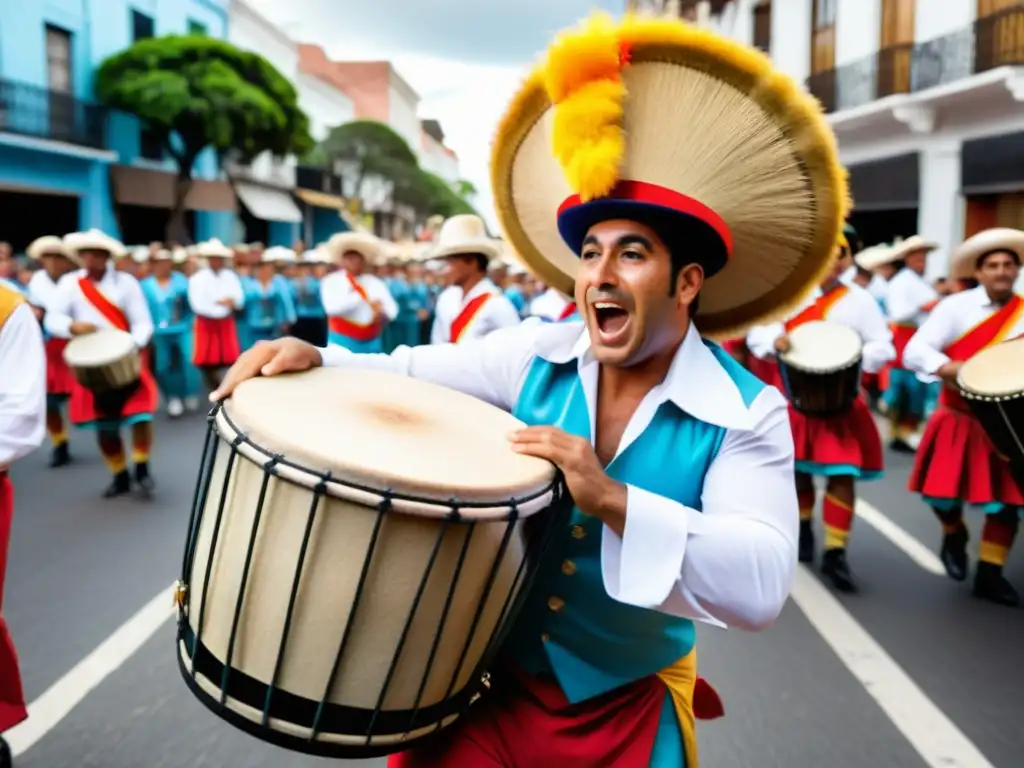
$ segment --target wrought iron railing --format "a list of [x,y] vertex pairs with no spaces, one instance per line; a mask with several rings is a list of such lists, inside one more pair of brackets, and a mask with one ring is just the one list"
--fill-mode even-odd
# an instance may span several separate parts
[[837,68],[816,73],[808,79],[808,89],[821,102],[826,113],[860,106],[879,98],[910,91],[912,44],[901,44],[885,48],[872,55]]
[[69,94],[53,91],[16,81],[0,79],[0,131],[69,143],[91,148],[102,149],[106,147],[106,123],[109,111],[101,106],[80,100]]

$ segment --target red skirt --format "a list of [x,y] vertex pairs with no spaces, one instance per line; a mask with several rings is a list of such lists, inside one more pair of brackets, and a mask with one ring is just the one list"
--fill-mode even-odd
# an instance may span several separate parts
[[859,396],[845,413],[825,418],[812,417],[801,413],[789,405],[789,413],[794,442],[796,465],[798,471],[822,475],[852,475],[865,479],[870,479],[882,473],[884,466],[882,445],[875,422],[867,405]]
[[554,679],[518,673],[500,687],[496,685],[457,722],[444,731],[436,742],[390,757],[387,768],[496,768],[500,766],[529,766],[533,768],[567,768],[571,766],[604,766],[608,768],[642,768],[649,764],[668,690],[662,681],[652,676],[581,703],[570,705]]
[[147,350],[139,352],[142,358],[139,386],[122,402],[118,402],[115,407],[106,407],[104,403],[98,402],[95,394],[75,381],[72,388],[69,404],[69,419],[77,426],[91,426],[100,421],[119,422],[135,417],[154,414],[157,409],[159,401],[157,385],[149,367]]
[[10,539],[14,500],[13,485],[5,472],[0,472],[0,734],[27,718],[27,712],[15,648],[2,615],[4,578],[6,569],[6,562]]
[[46,359],[47,363],[46,382],[47,395],[70,395],[74,383],[74,377],[63,358],[63,353],[69,339],[51,338],[45,342]]
[[917,450],[915,462],[908,485],[909,490],[930,498],[956,500],[970,504],[997,503],[1024,506],[1024,495],[1011,476],[1008,463],[1000,458],[980,423],[972,415],[941,404],[928,421]]
[[197,367],[223,367],[232,365],[238,358],[241,352],[234,316],[230,316],[217,319],[199,316],[195,320],[195,332],[193,362]]
[[748,369],[766,384],[782,389],[782,385],[777,363],[773,360],[763,360],[751,354],[748,359]]

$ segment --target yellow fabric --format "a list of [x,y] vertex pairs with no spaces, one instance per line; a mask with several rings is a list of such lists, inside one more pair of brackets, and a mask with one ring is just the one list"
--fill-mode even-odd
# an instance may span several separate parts
[[1005,566],[1008,558],[1009,548],[992,542],[982,541],[979,546],[979,558],[981,562],[999,566]]
[[25,302],[24,296],[0,282],[0,329],[5,324],[8,318],[12,315],[16,308]]
[[697,674],[695,647],[688,654],[656,675],[666,685],[671,696],[682,735],[683,745],[687,768],[698,768],[698,753],[695,729],[695,717],[693,707],[693,697]]

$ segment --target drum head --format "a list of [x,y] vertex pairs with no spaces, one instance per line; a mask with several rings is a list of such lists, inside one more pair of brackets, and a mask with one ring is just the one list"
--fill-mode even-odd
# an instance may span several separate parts
[[967,393],[982,397],[1000,398],[1024,394],[1024,337],[988,347],[963,364],[958,375],[958,383]]
[[780,358],[784,363],[800,370],[816,373],[826,373],[846,368],[857,362],[861,355],[862,343],[859,334],[849,327],[829,321],[812,321],[799,326],[789,334],[791,349]]
[[94,368],[107,365],[123,358],[135,351],[136,345],[131,334],[117,329],[101,329],[96,332],[72,338],[65,348],[63,355],[65,361],[71,368]]
[[[224,408],[234,427],[244,433],[256,445],[316,472],[329,471],[334,478],[378,491],[388,490],[413,497],[445,501],[453,499],[508,508],[508,500],[540,494],[552,487],[556,471],[550,462],[512,452],[507,433],[525,425],[508,413],[475,398],[444,387],[398,375],[375,371],[318,368],[305,373],[247,380],[238,387]],[[476,516],[472,507],[459,510],[467,519]]]

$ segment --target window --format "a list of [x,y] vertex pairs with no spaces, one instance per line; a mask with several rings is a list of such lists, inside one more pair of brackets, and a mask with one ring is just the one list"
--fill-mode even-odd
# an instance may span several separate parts
[[207,26],[195,20],[189,19],[188,22],[188,34],[198,36],[207,36]]
[[71,34],[67,31],[47,24],[45,28],[48,86],[51,91],[67,94],[73,92],[71,49],[72,51]]
[[812,23],[812,51],[811,72],[814,74],[834,69],[835,61],[835,24],[837,0],[814,0]]
[[132,30],[132,36],[133,42],[154,37],[155,35],[155,26],[153,18],[136,10],[132,10],[131,14]]
[[982,18],[1010,8],[1020,3],[1020,0],[977,0],[977,17]]
[[915,11],[916,0],[883,0],[881,19],[881,49],[896,45],[912,43],[914,39]]
[[[144,126],[140,130],[140,156],[146,159],[159,161],[163,159],[163,147],[159,136],[150,129]],[[155,37],[155,25],[152,17],[133,9],[131,13],[132,35],[134,42]]]
[[771,42],[771,21],[772,17],[771,12],[772,8],[771,4],[771,0],[766,0],[754,9],[754,33],[753,42],[754,46],[766,53],[770,54]]

